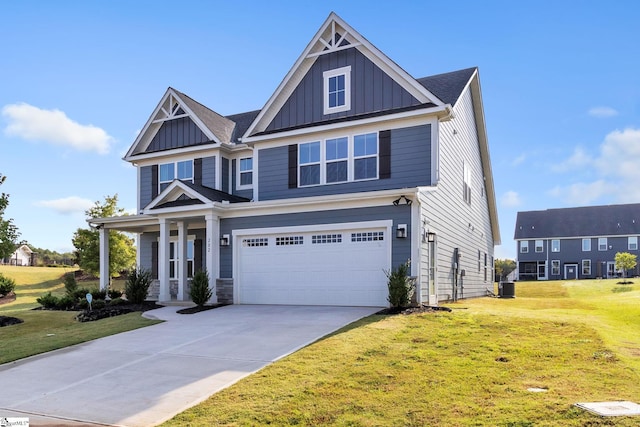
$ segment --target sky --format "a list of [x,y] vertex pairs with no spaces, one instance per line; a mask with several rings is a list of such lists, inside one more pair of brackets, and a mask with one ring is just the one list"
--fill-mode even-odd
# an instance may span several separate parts
[[63,252],[73,250],[72,235],[79,228],[87,228],[85,211],[106,196],[119,195],[119,206],[134,214],[136,209],[136,170],[122,158],[170,85],[223,115],[261,109],[332,10],[415,78],[476,66],[479,70],[502,241],[496,248],[496,258],[515,258],[514,226],[517,212],[552,208],[640,202],[640,27],[637,22],[640,3],[634,0],[600,1],[406,1],[384,2],[360,1],[226,1],[182,0],[38,1],[0,2],[0,174],[8,176],[0,191],[11,195],[4,219],[12,217],[24,240],[37,247]]

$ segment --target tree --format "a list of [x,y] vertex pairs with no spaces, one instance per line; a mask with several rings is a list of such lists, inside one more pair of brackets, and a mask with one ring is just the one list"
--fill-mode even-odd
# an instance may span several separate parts
[[[17,228],[13,223],[13,219],[3,219],[5,209],[6,209],[9,203],[9,195],[4,193],[0,193],[0,259],[9,257],[14,251],[16,247],[16,242],[20,234],[17,229]],[[0,173],[0,185],[5,182],[6,177]]]
[[[93,228],[83,229],[79,228],[74,234],[72,241],[75,248],[75,255],[78,265],[84,270],[91,274],[99,274],[99,261],[100,257],[99,248],[99,231]],[[132,268],[135,264],[136,253],[134,245],[134,240],[122,232],[114,231],[109,231],[109,269],[110,277],[116,276],[122,271]],[[113,197],[106,196],[104,203],[96,201],[94,206],[85,212],[88,219],[101,218],[126,215],[125,210],[117,206],[118,196],[116,193]]]
[[506,259],[495,259],[495,269],[496,277],[500,280],[507,277],[510,273],[516,269],[516,264],[514,260]]
[[[618,252],[615,256],[615,262],[616,270],[623,271],[623,278],[626,278],[626,274],[627,270],[633,269],[637,264],[637,256],[626,252]],[[626,280],[622,282],[626,284]]]

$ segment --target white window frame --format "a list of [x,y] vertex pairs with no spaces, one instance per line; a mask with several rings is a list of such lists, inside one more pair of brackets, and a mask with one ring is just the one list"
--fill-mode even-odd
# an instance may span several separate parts
[[[338,137],[336,138],[328,138],[323,141],[324,149],[324,153],[321,152],[321,160],[324,157],[324,164],[323,166],[325,174],[325,181],[327,181],[327,169],[330,164],[345,162],[347,166],[346,175],[344,180],[338,180],[325,183],[329,184],[340,183],[349,181],[349,172],[351,168],[349,166],[350,162],[349,158],[350,144],[349,137]],[[342,157],[333,159],[328,159],[328,152],[327,147],[329,142],[336,141],[336,142],[341,140],[346,140],[347,150],[346,157]]]
[[529,251],[529,242],[527,241],[520,241],[520,253],[528,253]]
[[[300,143],[298,145],[297,161],[298,163],[297,177],[298,187],[303,188],[324,185],[328,185],[339,184],[347,182],[359,182],[379,179],[380,167],[380,140],[378,131],[372,132],[353,134]],[[348,154],[347,158],[327,160],[326,151],[327,141],[341,139],[346,137],[348,146],[347,147]],[[327,164],[339,161],[347,160],[347,181],[327,182],[327,176],[326,172]],[[368,154],[361,156],[355,156],[355,137],[371,135],[375,136],[376,142],[376,150],[375,154]],[[355,178],[355,164],[357,160],[368,158],[375,158],[376,164],[376,176],[358,179]],[[315,162],[302,163],[301,158],[301,150],[304,145],[319,143],[320,152],[319,157],[319,161]],[[313,166],[319,164],[319,182],[310,184],[302,184],[302,167],[307,166]]]
[[[323,107],[324,105],[323,113],[326,115],[351,110],[351,66],[348,66],[330,70],[323,72],[323,79],[324,83],[323,90],[324,98]],[[331,78],[337,77],[341,75],[344,75],[344,104],[331,107],[329,105],[329,83]]]
[[591,239],[589,238],[583,238],[582,241],[582,251],[585,252],[590,252],[591,250]]
[[551,275],[560,275],[560,260],[551,260]]
[[[169,185],[173,180],[178,179],[182,181],[188,181],[192,183],[194,182],[194,171],[193,158],[188,160],[184,160],[172,162],[164,163],[158,165],[158,192],[161,192],[166,186],[163,189],[163,185]],[[191,165],[191,177],[181,178],[178,177],[178,165],[181,164],[187,163],[188,161]],[[161,180],[161,170],[163,166],[167,166],[169,165],[173,165],[173,177],[169,180]]]
[[[179,278],[178,275],[180,263],[180,260],[178,252],[178,240],[177,236],[172,236],[169,243],[170,244],[169,253],[169,280],[176,280]],[[192,278],[195,272],[195,236],[189,236],[187,240],[187,261],[188,265],[187,272],[187,277]],[[189,251],[189,245],[191,245],[192,251],[191,258],[188,257]],[[175,257],[171,257],[171,246],[175,247],[173,252],[174,256]],[[171,265],[175,266],[173,270],[174,274],[171,276]]]
[[551,242],[551,252],[559,253],[560,251],[560,240],[558,239],[552,239]]
[[598,239],[598,251],[607,251],[608,245],[608,241],[606,237],[601,237],[599,238]]
[[538,253],[543,253],[544,251],[544,241],[542,240],[535,240],[535,252]]
[[638,237],[636,236],[629,236],[628,239],[628,250],[638,250]]
[[[242,157],[237,159],[237,164],[236,168],[237,172],[236,181],[236,189],[240,190],[243,189],[249,189],[253,188],[254,167],[253,162],[253,157],[249,156],[250,157]],[[242,175],[247,173],[251,173],[252,178],[251,180],[251,184],[242,184]],[[242,160],[251,160],[251,169],[242,170]]]
[[463,161],[463,199],[467,204],[471,204],[472,185],[471,184],[471,170],[467,162]]
[[590,276],[591,274],[591,260],[589,259],[583,259],[581,262],[581,272],[583,276]]

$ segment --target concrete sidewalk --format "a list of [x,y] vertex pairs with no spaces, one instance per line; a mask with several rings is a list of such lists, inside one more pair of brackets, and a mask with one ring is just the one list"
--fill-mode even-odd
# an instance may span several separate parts
[[0,366],[0,417],[29,417],[31,425],[102,425],[147,426],[157,425],[265,366],[356,320],[376,312],[380,308],[360,307],[271,306],[232,305],[191,315],[180,315],[175,312],[181,307],[166,307],[145,313],[149,317],[166,320],[164,323],[112,336]]

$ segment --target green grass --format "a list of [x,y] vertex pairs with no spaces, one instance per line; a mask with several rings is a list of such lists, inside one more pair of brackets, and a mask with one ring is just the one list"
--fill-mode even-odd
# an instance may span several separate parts
[[[223,425],[246,426],[262,425],[417,426],[637,426],[640,418],[601,418],[573,407],[576,402],[611,400],[637,400],[640,395],[640,354],[633,355],[640,347],[640,292],[635,290],[622,293],[614,293],[615,281],[516,283],[516,299],[483,298],[452,304],[453,312],[412,315],[370,316],[273,364],[170,420],[165,425]],[[546,393],[533,393],[526,390],[531,387],[546,388]]]
[[[59,268],[0,266],[0,273],[16,280],[16,301],[0,305],[0,316],[8,316],[20,318],[24,323],[0,328],[0,364],[9,362],[48,351],[66,347],[98,338],[154,324],[159,322],[142,318],[139,312],[91,322],[81,323],[75,320],[76,312],[32,310],[40,305],[35,300],[48,292],[62,296],[65,291],[62,279],[64,274],[73,270]],[[89,288],[97,288],[99,283],[95,282],[80,282],[79,286]]]

